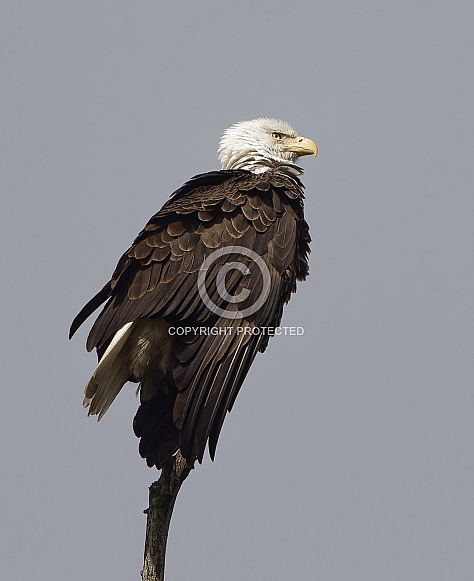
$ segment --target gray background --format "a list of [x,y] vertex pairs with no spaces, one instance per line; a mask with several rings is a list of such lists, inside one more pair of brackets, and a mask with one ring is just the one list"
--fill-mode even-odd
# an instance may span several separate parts
[[83,387],[95,364],[95,355],[84,352],[85,326],[70,344],[66,334],[72,317],[108,278],[122,252],[169,194],[193,174],[218,168],[216,150],[221,131],[235,121],[261,116],[280,116],[320,145],[320,157],[304,159],[308,217],[314,238],[310,277],[285,311],[284,325],[305,325],[304,337],[276,337],[254,365],[223,430],[214,464],[208,459],[193,472],[181,491],[172,523],[167,564],[168,579],[285,580],[470,580],[474,578],[473,323],[473,11],[470,1],[263,1],[259,2],[59,1],[2,1],[2,227],[2,348],[0,570],[2,579],[95,580],[140,579],[148,486],[158,475],[139,458],[131,424],[137,404],[133,389],[126,387],[100,424],[87,418],[81,406]]

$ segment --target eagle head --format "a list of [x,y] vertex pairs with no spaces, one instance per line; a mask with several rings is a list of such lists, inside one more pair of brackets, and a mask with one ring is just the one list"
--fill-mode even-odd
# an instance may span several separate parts
[[219,150],[219,157],[223,169],[243,169],[257,173],[265,171],[273,167],[285,165],[294,166],[297,162],[299,157],[312,154],[316,157],[318,150],[316,144],[310,139],[299,136],[289,123],[281,120],[269,118],[259,118],[252,120],[239,122],[226,129],[220,141]]

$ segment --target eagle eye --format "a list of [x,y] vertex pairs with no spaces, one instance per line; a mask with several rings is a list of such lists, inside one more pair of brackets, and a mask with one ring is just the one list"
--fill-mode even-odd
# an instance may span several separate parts
[[273,131],[272,136],[275,140],[281,140],[283,138],[283,134],[279,132],[274,132]]

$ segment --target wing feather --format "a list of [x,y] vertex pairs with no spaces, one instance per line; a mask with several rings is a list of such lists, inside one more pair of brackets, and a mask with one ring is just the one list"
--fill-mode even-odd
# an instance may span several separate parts
[[[144,317],[162,317],[172,325],[231,328],[234,332],[202,335],[196,332],[175,338],[172,378],[166,392],[158,390],[150,400],[141,402],[134,421],[134,431],[140,439],[140,453],[150,465],[160,467],[179,447],[188,461],[202,460],[207,441],[212,459],[224,419],[231,407],[257,352],[265,349],[269,337],[236,332],[238,328],[273,326],[280,321],[283,308],[298,281],[306,276],[310,237],[302,209],[303,192],[301,182],[296,178],[274,170],[258,175],[240,170],[215,172],[196,176],[179,189],[158,213],[154,215],[119,262],[110,281],[81,311],[71,326],[71,336],[91,313],[107,300],[89,335],[86,348],[97,347],[100,356],[118,331],[126,324]],[[237,269],[229,270],[225,280],[227,292],[235,296],[245,289],[250,290],[250,296],[238,306],[242,309],[254,303],[263,288],[263,280],[258,267],[239,252],[238,247],[252,248],[263,259],[270,273],[271,287],[267,300],[258,311],[242,319],[236,304],[219,295],[215,279],[223,263],[237,260],[247,265],[249,273],[245,275]],[[228,254],[215,261],[206,273],[206,291],[217,306],[234,313],[227,318],[220,317],[205,305],[198,290],[198,274],[204,260],[213,250],[232,246]]]

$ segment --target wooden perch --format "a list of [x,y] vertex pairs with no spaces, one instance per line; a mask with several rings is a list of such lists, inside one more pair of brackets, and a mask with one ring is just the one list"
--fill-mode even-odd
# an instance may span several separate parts
[[189,474],[192,468],[187,463],[179,451],[162,469],[161,475],[158,481],[153,482],[149,488],[149,508],[144,511],[147,515],[146,535],[144,557],[144,564],[141,574],[143,581],[164,581],[165,555],[171,517],[177,496],[182,484]]

